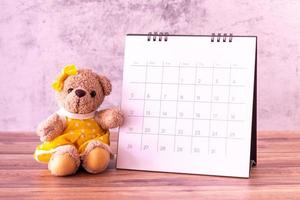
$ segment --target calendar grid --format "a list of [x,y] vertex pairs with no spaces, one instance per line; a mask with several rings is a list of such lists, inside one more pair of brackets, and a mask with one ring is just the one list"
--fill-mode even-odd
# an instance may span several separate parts
[[[177,141],[177,136],[185,136],[190,138],[189,146],[190,153],[193,153],[194,148],[199,147],[198,144],[193,148],[194,138],[199,138],[200,136],[194,134],[195,124],[198,121],[208,122],[208,130],[202,138],[207,138],[207,154],[213,154],[220,151],[214,148],[215,144],[211,144],[212,140],[216,138],[221,139],[225,139],[223,144],[225,149],[225,156],[227,153],[227,144],[229,133],[229,122],[243,122],[243,119],[229,119],[230,110],[229,112],[230,105],[243,105],[247,103],[241,101],[236,103],[236,99],[231,103],[230,92],[231,87],[242,88],[247,86],[238,82],[231,81],[231,70],[234,69],[246,69],[245,68],[230,64],[229,67],[218,67],[221,65],[215,64],[208,67],[204,67],[198,64],[195,66],[188,66],[179,62],[178,66],[174,66],[176,73],[176,79],[175,76],[173,82],[165,82],[164,76],[165,67],[167,70],[170,66],[166,65],[164,61],[159,65],[155,65],[155,71],[154,69],[151,61],[147,61],[147,65],[133,65],[135,66],[146,67],[144,72],[145,78],[141,81],[130,81],[129,84],[143,85],[144,91],[143,98],[138,98],[133,95],[127,100],[132,101],[143,101],[142,115],[130,114],[126,117],[136,117],[142,119],[141,144],[141,150],[154,149],[156,145],[156,151],[160,151],[161,145],[160,136],[173,136],[173,151],[176,152],[181,145],[181,141]],[[174,128],[174,134],[166,134],[164,129],[161,130],[161,119],[170,119],[175,121],[173,128]],[[196,90],[197,86],[204,86],[210,87],[210,97],[206,100],[198,97]],[[162,114],[163,105],[162,102],[174,102],[175,113],[170,116]],[[203,105],[207,104],[208,114],[209,117],[200,118],[196,113],[196,103],[203,104]],[[210,82],[198,82],[198,76],[200,68],[205,68],[210,69],[208,74]],[[190,103],[192,110],[192,115],[184,116],[179,108],[180,103]],[[221,118],[213,112],[213,108],[218,104],[226,104],[224,108],[226,113],[223,118]],[[175,95],[171,98],[162,94],[164,85],[173,85]],[[182,86],[188,86],[191,90],[190,97],[186,99],[181,97],[180,88]],[[229,80],[221,82],[218,78],[218,69],[225,69],[225,73],[229,74]],[[191,131],[180,127],[183,125],[178,125],[179,120],[191,120]],[[146,135],[157,135],[156,143],[150,144],[145,144],[144,137]],[[224,87],[224,92],[227,88],[226,99],[215,98],[215,94],[221,87]],[[222,134],[226,135],[221,137],[219,131],[215,129],[213,123],[219,122],[225,125]],[[182,78],[180,73],[184,73],[184,70],[188,70],[190,74],[194,74],[194,81]],[[156,128],[150,127],[145,127],[145,119],[149,123],[151,118],[158,119],[155,123]],[[146,105],[151,105],[153,104],[148,102],[159,102],[155,103],[158,113],[153,115],[151,108],[146,109]],[[155,86],[157,93],[153,97],[148,87],[155,87],[151,84],[158,86]],[[235,137],[229,138],[230,139],[242,139]]]

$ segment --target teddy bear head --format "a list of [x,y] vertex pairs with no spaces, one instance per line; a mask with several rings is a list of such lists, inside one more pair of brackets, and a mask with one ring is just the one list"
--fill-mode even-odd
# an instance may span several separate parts
[[63,108],[69,112],[79,114],[86,114],[95,111],[103,103],[104,97],[110,94],[112,87],[109,79],[102,75],[96,74],[92,70],[88,69],[80,69],[76,71],[76,74],[67,76],[63,81],[63,85],[60,91],[56,92],[56,98],[59,106]]

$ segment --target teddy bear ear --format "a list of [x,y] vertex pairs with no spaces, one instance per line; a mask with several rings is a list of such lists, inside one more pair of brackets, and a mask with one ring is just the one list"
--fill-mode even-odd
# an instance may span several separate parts
[[108,96],[112,90],[112,86],[110,80],[106,77],[102,75],[98,75],[98,79],[101,85],[105,96]]

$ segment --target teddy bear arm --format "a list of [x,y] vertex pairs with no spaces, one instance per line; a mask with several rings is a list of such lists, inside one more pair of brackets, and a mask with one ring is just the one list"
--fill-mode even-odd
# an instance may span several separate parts
[[54,113],[45,120],[41,122],[38,126],[36,131],[38,136],[40,136],[40,140],[43,141],[50,141],[62,134],[65,128],[65,119],[64,119],[56,113]]
[[97,113],[96,118],[95,118],[97,122],[102,128],[106,130],[108,129],[115,128],[123,124],[124,118],[123,114],[119,109],[115,108],[112,108],[110,109],[103,110]]

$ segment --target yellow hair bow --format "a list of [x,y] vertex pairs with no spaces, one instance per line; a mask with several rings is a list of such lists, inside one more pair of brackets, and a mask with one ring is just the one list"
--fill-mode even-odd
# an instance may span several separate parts
[[65,67],[64,68],[61,72],[61,73],[57,78],[52,84],[52,88],[57,91],[59,92],[60,91],[63,89],[64,82],[67,77],[71,75],[75,75],[77,74],[77,70],[75,66],[76,65],[69,65]]

